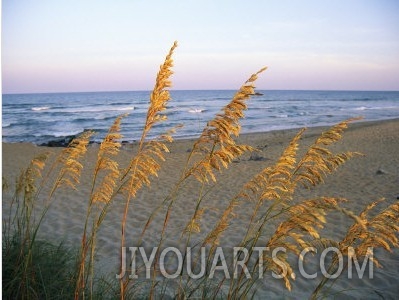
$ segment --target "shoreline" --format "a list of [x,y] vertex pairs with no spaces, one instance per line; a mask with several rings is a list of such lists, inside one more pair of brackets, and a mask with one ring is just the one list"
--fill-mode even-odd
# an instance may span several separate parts
[[[262,136],[269,134],[276,135],[288,133],[293,132],[297,132],[302,129],[306,127],[307,137],[309,134],[316,135],[323,130],[325,130],[336,124],[330,125],[322,125],[310,126],[294,127],[283,129],[276,129],[265,131],[258,131],[242,133],[240,135],[237,139],[244,139],[248,140],[255,139]],[[61,148],[65,148],[73,138],[78,136],[84,132],[82,132],[79,134],[62,137],[44,143],[38,144],[34,142],[27,142],[23,141],[13,142],[6,142],[2,141],[2,144],[31,144],[38,147]],[[399,117],[397,118],[386,119],[380,120],[368,120],[362,119],[349,124],[349,130],[361,127],[367,127],[375,125],[399,121]],[[173,143],[180,142],[184,143],[189,142],[194,142],[199,136],[195,137],[190,136],[186,137],[173,136],[174,140]],[[121,143],[122,147],[128,145],[135,145],[139,142],[136,140],[130,141],[122,139]],[[90,145],[98,145],[102,142],[94,141],[90,141]]]

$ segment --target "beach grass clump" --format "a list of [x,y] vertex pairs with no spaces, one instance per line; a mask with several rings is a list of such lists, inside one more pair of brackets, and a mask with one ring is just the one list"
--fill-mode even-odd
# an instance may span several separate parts
[[[47,152],[34,158],[26,169],[21,172],[15,183],[15,189],[9,211],[3,211],[3,215],[8,213],[8,218],[3,218],[2,247],[2,291],[4,299],[60,299],[72,297],[71,289],[74,285],[74,261],[75,257],[74,252],[61,243],[57,245],[48,241],[40,240],[36,238],[39,227],[49,207],[48,205],[41,211],[36,211],[36,204],[42,184],[42,171],[49,156]],[[3,198],[11,191],[3,185]],[[62,176],[58,178],[62,180]]]
[[[18,235],[10,236],[8,240],[3,238],[3,250],[2,291],[3,299],[67,299],[73,297],[74,277],[74,265],[75,253],[62,244],[56,245],[50,243],[42,240],[35,241],[31,248],[28,248],[28,244],[21,244],[21,239]],[[29,256],[29,261],[26,260]]]
[[[255,91],[255,82],[266,68],[262,68],[248,78],[233,97],[206,126],[189,151],[181,172],[164,197],[152,210],[136,238],[135,251],[145,245],[144,241],[147,235],[153,235],[152,226],[158,228],[150,258],[153,263],[143,262],[136,264],[134,257],[126,258],[126,234],[130,211],[134,208],[136,197],[144,186],[149,186],[160,173],[163,162],[167,159],[175,128],[170,128],[156,138],[149,138],[152,127],[167,121],[167,105],[171,100],[170,93],[173,55],[178,43],[174,43],[159,71],[151,95],[141,137],[134,152],[124,164],[118,160],[123,136],[120,132],[124,115],[117,117],[99,147],[90,182],[90,193],[85,205],[86,213],[77,257],[70,258],[61,246],[55,247],[36,238],[40,226],[55,199],[53,195],[66,189],[79,190],[80,175],[85,166],[84,160],[92,132],[85,132],[71,142],[46,169],[47,154],[33,159],[30,165],[17,180],[8,219],[3,230],[3,268],[3,285],[13,297],[26,298],[51,298],[55,290],[60,289],[69,298],[81,299],[103,297],[126,299],[171,297],[180,299],[193,298],[219,298],[238,299],[255,297],[259,287],[272,273],[282,280],[287,290],[291,292],[297,273],[293,258],[303,261],[303,249],[325,250],[334,247],[347,257],[368,258],[379,267],[379,259],[369,254],[371,248],[379,248],[389,251],[398,247],[399,202],[395,202],[378,212],[369,213],[382,201],[373,202],[357,214],[346,207],[347,199],[325,195],[306,199],[298,196],[298,192],[307,188],[315,188],[347,161],[363,155],[355,151],[335,152],[334,145],[340,141],[349,124],[360,118],[347,119],[326,130],[307,149],[301,149],[301,141],[307,129],[300,129],[273,164],[268,163],[232,196],[221,199],[222,209],[212,210],[205,201],[229,167],[243,155],[257,151],[254,147],[238,141],[241,130],[240,122]],[[96,269],[96,249],[101,246],[98,235],[110,208],[116,205],[124,206],[120,221],[120,263],[116,278],[109,279]],[[198,189],[191,191],[187,221],[177,234],[182,258],[172,278],[165,278],[165,268],[176,267],[172,261],[165,262],[163,251],[168,245],[168,229],[179,216],[174,213],[185,187],[196,182]],[[354,221],[341,240],[325,236],[323,229],[333,224],[329,218],[332,212]],[[336,281],[320,277],[309,297],[317,298]],[[233,236],[237,242],[234,251],[225,256],[221,247],[226,236]],[[61,256],[57,270],[65,271],[49,283],[46,276],[52,273],[52,257]],[[328,270],[335,271],[339,258],[333,257],[329,262]],[[41,252],[47,254],[49,266],[42,265]],[[42,210],[34,208],[39,199],[44,203]]]

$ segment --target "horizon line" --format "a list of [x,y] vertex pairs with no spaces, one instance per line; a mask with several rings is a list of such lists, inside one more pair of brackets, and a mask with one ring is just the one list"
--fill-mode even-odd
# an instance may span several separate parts
[[[92,91],[69,91],[47,92],[14,92],[2,93],[2,95],[17,95],[40,94],[62,94],[85,93],[114,93],[137,92],[151,92],[152,90],[142,89],[144,90],[114,90]],[[265,89],[259,88],[254,90],[263,92],[268,91],[313,91],[318,92],[316,91],[323,92],[399,92],[399,90],[393,90],[387,89],[376,90],[344,89],[286,89]],[[239,91],[236,89],[169,89],[170,92],[177,91]]]

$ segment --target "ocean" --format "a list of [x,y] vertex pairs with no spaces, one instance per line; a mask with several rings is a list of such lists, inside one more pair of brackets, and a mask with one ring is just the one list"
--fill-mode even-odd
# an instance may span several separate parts
[[[123,119],[122,128],[123,140],[129,142],[139,140],[144,125],[150,92],[142,91],[133,92],[96,92],[74,93],[22,94],[3,94],[2,103],[2,142],[29,142],[40,144],[63,139],[90,129],[96,132],[94,141],[99,141],[103,138],[116,117],[127,112],[127,117]],[[248,102],[248,109],[242,122],[242,133],[262,132],[283,129],[309,127],[334,124],[351,117],[363,116],[365,121],[399,118],[399,91],[296,91],[256,90],[263,95],[253,96]],[[171,100],[166,111],[169,120],[154,127],[150,137],[154,137],[179,124],[185,125],[174,134],[176,138],[198,137],[207,122],[231,100],[236,91],[230,90],[214,90],[182,91],[171,91]]]

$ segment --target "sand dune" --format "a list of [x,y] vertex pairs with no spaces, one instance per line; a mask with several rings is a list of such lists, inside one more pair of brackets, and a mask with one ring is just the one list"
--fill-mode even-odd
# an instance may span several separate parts
[[[298,191],[298,198],[310,198],[316,196],[325,196],[344,197],[351,201],[346,205],[355,212],[360,212],[366,204],[382,197],[386,199],[384,206],[393,203],[399,195],[399,119],[375,122],[360,122],[351,124],[343,139],[335,146],[338,151],[360,151],[366,155],[352,159],[315,189]],[[228,201],[248,179],[262,169],[276,161],[283,150],[298,130],[286,130],[280,131],[242,135],[240,140],[258,148],[260,152],[253,156],[245,155],[218,176],[218,183],[204,199],[204,204],[208,209],[200,236],[214,225],[219,212],[227,205]],[[78,192],[58,192],[54,202],[39,232],[39,237],[54,241],[64,241],[69,245],[78,246],[82,233],[88,198],[91,172],[95,162],[98,145],[89,145],[89,152],[85,161],[86,165]],[[158,178],[154,179],[150,188],[143,188],[131,204],[127,232],[126,246],[135,246],[138,241],[138,236],[154,208],[159,205],[176,181],[192,144],[192,140],[177,140],[172,146]],[[339,279],[332,292],[337,292],[345,289],[348,298],[358,298],[362,297],[378,299],[380,294],[386,299],[396,299],[399,294],[399,252],[397,248],[392,254],[381,250],[375,253],[384,268],[374,270],[374,278],[353,279],[349,280],[346,275]],[[100,231],[97,246],[98,252],[96,268],[107,273],[117,273],[120,245],[120,222],[123,212],[122,198],[113,204]],[[193,211],[199,187],[198,182],[190,181],[182,190],[178,197],[166,235],[168,245],[178,245],[181,233]],[[3,175],[11,185],[20,170],[27,165],[34,155],[47,150],[57,152],[60,148],[48,148],[22,143],[11,144],[3,143]],[[265,282],[259,289],[259,294],[284,298],[301,298],[309,296],[315,286],[316,281],[298,277],[291,292],[285,289],[282,281]],[[341,238],[352,221],[338,214],[333,214],[323,233],[332,238]],[[249,214],[243,209],[233,230],[228,232],[221,241],[222,247],[235,247],[240,239],[240,223],[249,218]],[[162,226],[161,214],[152,224],[143,242],[145,246],[151,247],[157,244],[157,234]],[[301,141],[301,149],[305,149],[324,128],[309,128]],[[134,153],[136,145],[124,145],[119,158],[121,163],[126,162]],[[11,197],[4,194],[2,203],[3,219],[7,216],[7,208]]]

